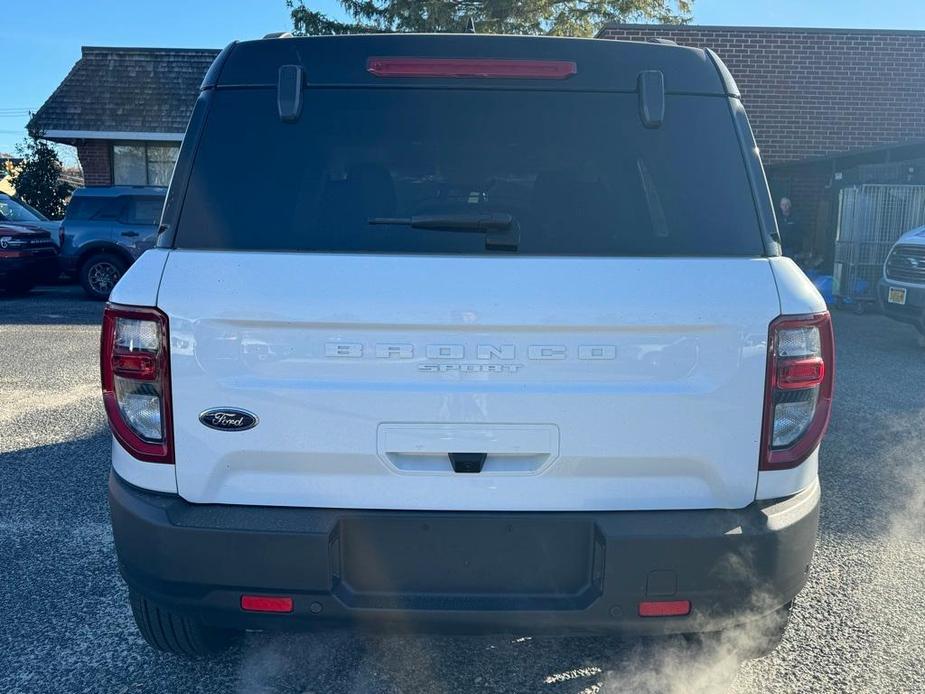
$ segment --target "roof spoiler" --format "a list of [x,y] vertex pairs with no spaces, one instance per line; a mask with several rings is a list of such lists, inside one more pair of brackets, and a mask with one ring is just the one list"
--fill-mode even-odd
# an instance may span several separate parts
[[232,41],[218,54],[206,73],[200,86],[200,90],[212,89],[218,84],[219,78],[223,67],[229,55],[232,51],[237,43],[237,41]]
[[705,52],[713,63],[718,72],[725,91],[727,96],[741,98],[741,94],[736,82],[728,68],[717,54],[712,50],[706,47]]

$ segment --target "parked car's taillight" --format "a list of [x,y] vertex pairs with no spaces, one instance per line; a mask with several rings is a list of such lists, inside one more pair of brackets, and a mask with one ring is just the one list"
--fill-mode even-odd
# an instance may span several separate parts
[[168,323],[166,316],[157,309],[128,307],[109,304],[104,311],[101,341],[101,363],[103,398],[111,429],[115,437],[132,456],[145,462],[173,463],[169,360]]
[[816,449],[826,430],[831,412],[834,378],[834,340],[830,316],[827,312],[808,316],[782,316],[771,323],[769,336],[767,376],[760,462],[760,470],[788,469],[799,465]]

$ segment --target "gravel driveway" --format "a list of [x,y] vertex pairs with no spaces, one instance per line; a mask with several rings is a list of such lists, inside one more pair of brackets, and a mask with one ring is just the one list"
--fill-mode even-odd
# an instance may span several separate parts
[[925,691],[925,356],[911,330],[880,317],[837,314],[838,376],[834,417],[822,456],[823,505],[820,538],[809,584],[799,600],[787,639],[772,657],[740,664],[722,644],[700,649],[678,640],[621,643],[614,639],[559,639],[520,637],[361,636],[343,633],[272,636],[251,633],[233,652],[212,661],[186,661],[150,651],[136,634],[114,559],[105,493],[110,444],[98,391],[98,325],[102,306],[85,300],[77,288],[45,288],[26,298],[0,300],[0,692],[411,692],[544,692],[550,694],[587,692],[810,691]]

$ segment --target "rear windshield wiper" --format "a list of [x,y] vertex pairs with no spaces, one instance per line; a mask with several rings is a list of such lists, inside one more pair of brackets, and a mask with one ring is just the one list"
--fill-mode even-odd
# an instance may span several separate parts
[[415,215],[410,217],[393,218],[387,217],[373,217],[368,220],[369,225],[399,225],[413,228],[468,233],[485,233],[485,247],[506,250],[517,250],[520,239],[519,225],[512,215],[504,213],[476,214]]

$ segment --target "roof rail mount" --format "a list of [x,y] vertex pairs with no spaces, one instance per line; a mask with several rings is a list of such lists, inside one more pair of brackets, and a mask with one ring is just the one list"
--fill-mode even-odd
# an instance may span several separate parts
[[304,81],[304,73],[302,65],[290,65],[279,66],[277,96],[279,119],[284,122],[295,122],[300,116],[302,105],[302,96]]
[[676,46],[678,45],[676,41],[670,39],[659,37],[652,37],[647,39],[647,42],[664,45],[669,45]]
[[289,31],[283,31],[281,32],[274,32],[268,33],[263,36],[263,39],[290,38],[294,35]]
[[637,87],[639,98],[639,110],[641,121],[646,128],[652,129],[659,128],[663,124],[665,112],[665,99],[664,76],[662,72],[657,70],[647,70],[639,73],[637,80]]

